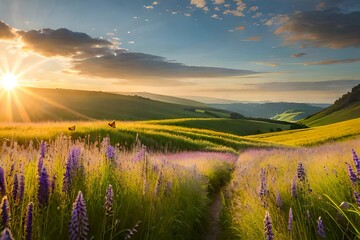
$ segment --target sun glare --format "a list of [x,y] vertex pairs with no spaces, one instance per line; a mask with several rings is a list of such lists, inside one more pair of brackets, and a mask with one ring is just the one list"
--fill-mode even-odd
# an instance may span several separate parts
[[7,90],[11,90],[14,89],[17,85],[17,79],[15,75],[10,73],[6,74],[2,77],[2,83],[3,87]]

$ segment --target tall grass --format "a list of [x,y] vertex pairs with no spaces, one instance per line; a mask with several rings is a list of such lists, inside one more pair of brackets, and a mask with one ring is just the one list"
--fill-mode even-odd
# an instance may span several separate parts
[[[4,143],[0,149],[1,166],[4,170],[5,187],[1,189],[1,178],[0,185],[1,190],[6,189],[3,195],[7,197],[11,216],[8,226],[14,238],[19,240],[26,235],[25,225],[29,222],[24,220],[27,214],[28,203],[33,202],[32,209],[33,217],[31,235],[34,239],[69,239],[69,220],[73,218],[71,227],[77,226],[74,219],[73,203],[77,201],[74,207],[85,205],[89,228],[87,235],[88,239],[199,239],[205,227],[204,217],[207,212],[210,199],[209,190],[214,177],[219,178],[216,167],[223,164],[228,168],[232,167],[237,155],[221,153],[191,153],[172,155],[149,152],[139,141],[129,150],[123,149],[119,143],[111,146],[109,137],[100,142],[92,142],[87,139],[80,139],[75,142],[63,135],[46,144],[41,144],[43,151],[31,144],[27,145],[20,145],[12,141]],[[25,178],[23,198],[19,198],[19,189],[16,184],[15,175]],[[47,182],[49,189],[44,191],[49,195],[48,202],[43,194],[39,203],[39,196],[45,187],[40,188],[40,174],[43,182]],[[43,179],[45,172],[49,177],[48,181]],[[210,164],[204,164],[208,159]],[[109,191],[114,193],[109,195]]]
[[[347,172],[347,162],[354,167],[352,152],[352,148],[360,152],[360,139],[328,144],[322,146],[309,148],[266,150],[249,150],[241,154],[236,166],[233,180],[224,201],[225,206],[222,215],[225,230],[224,239],[264,239],[264,220],[266,211],[271,215],[272,228],[275,239],[321,239],[320,228],[323,224],[327,239],[359,239],[360,216],[356,200],[353,193],[353,186]],[[289,212],[292,208],[292,230],[289,232]],[[321,225],[318,218],[321,217]],[[351,206],[344,209],[347,205]]]

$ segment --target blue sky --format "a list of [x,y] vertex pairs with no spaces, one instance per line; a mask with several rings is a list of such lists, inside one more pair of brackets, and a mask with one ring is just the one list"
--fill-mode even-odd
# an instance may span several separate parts
[[[0,24],[0,47],[6,51],[1,62],[7,62],[0,73],[8,71],[21,72],[20,80],[25,85],[44,87],[59,87],[122,92],[131,91],[146,91],[171,95],[208,96],[245,101],[286,101],[309,102],[331,102],[360,82],[360,11],[360,2],[356,0],[213,0],[175,0],[151,1],[129,0],[88,1],[22,0],[0,0],[0,17],[3,27],[3,32]],[[15,36],[11,38],[1,37],[1,33],[5,34],[5,24]],[[85,33],[90,39],[76,33]]]

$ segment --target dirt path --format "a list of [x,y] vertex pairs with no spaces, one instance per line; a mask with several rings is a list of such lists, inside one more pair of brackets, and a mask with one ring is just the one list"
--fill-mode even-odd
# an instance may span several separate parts
[[204,240],[217,240],[221,232],[220,219],[220,215],[222,207],[222,203],[221,190],[215,197],[213,202],[210,207],[209,217],[209,221],[208,232],[204,235]]

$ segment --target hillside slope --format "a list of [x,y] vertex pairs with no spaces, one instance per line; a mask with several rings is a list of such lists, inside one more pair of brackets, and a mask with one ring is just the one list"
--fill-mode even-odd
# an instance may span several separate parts
[[360,118],[360,85],[357,85],[349,92],[345,94],[332,105],[324,109],[318,113],[308,117],[301,122],[309,126],[318,126],[325,125],[338,122],[349,120],[349,119]]
[[278,114],[271,118],[272,119],[281,121],[294,122],[298,121],[305,118],[306,117],[310,115],[308,114],[314,114],[318,112],[319,111],[318,108],[308,109],[304,109],[298,108],[300,109],[291,109],[284,112],[280,114]]
[[127,96],[116,94],[102,92],[58,89],[23,88],[8,92],[0,92],[0,121],[28,122],[51,121],[82,120],[109,120],[113,119],[130,120],[168,119],[177,118],[199,117],[203,118],[210,117],[229,117],[230,113],[224,110],[208,109],[200,109],[183,105],[167,103],[134,96]]

